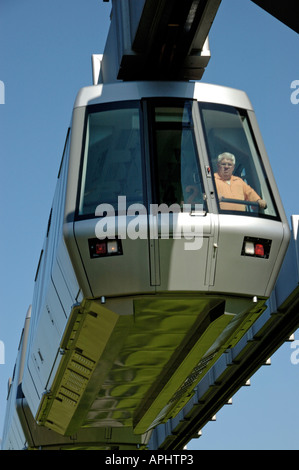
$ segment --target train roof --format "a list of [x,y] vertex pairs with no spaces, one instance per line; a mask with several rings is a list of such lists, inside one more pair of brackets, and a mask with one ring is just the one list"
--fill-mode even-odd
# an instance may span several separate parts
[[125,82],[106,84],[102,84],[85,87],[79,90],[75,101],[74,108],[90,105],[111,102],[141,99],[149,97],[172,97],[197,99],[198,101],[230,105],[249,110],[253,110],[252,105],[247,95],[244,91],[223,86],[198,82],[172,82],[165,81],[161,82]]

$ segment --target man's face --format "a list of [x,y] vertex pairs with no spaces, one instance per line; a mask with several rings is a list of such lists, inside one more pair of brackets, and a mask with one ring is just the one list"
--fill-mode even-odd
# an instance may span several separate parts
[[218,165],[218,173],[221,178],[225,180],[230,180],[231,177],[234,169],[234,165],[232,161],[230,159],[226,159],[224,158]]

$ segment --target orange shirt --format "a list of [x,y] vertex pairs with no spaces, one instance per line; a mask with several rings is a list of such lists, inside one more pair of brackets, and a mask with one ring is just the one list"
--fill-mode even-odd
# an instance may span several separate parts
[[[220,178],[219,173],[214,173],[215,180],[219,201],[222,197],[226,198],[243,200],[255,202],[262,198],[246,183],[239,177],[235,176],[232,176],[229,182],[226,181]],[[245,205],[222,202],[220,202],[220,208],[226,210],[230,210],[245,211]]]

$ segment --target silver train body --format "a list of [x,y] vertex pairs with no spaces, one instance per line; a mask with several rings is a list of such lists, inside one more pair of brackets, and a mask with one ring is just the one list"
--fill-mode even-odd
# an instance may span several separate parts
[[[28,337],[19,352],[17,364],[18,375],[10,385],[2,448],[71,447],[110,449],[122,444],[122,448],[146,447],[152,428],[176,415],[189,400],[196,385],[224,351],[235,345],[265,309],[264,305],[273,288],[291,235],[251,104],[245,92],[201,83],[129,82],[82,88],[77,97],[67,137],[45,240],[37,270]],[[235,201],[219,194],[215,182],[218,155],[228,151],[235,156],[235,175],[252,188],[268,204],[266,209],[259,209],[257,201]]]

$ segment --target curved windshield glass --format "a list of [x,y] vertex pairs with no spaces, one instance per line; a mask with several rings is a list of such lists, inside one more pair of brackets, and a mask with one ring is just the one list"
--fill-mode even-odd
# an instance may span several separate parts
[[147,179],[151,181],[153,188],[152,200],[146,201],[144,180],[146,179],[141,140],[141,128],[145,124],[141,121],[139,103],[133,102],[126,102],[87,107],[87,112],[81,174],[81,181],[78,205],[78,216],[84,218],[95,216],[97,207],[104,204],[116,213],[134,204],[147,207],[147,203],[159,204],[159,212],[170,209],[178,212],[193,208],[197,210],[204,205],[204,194],[197,150],[195,141],[192,114],[193,103],[188,100],[147,100],[150,112],[149,126],[151,130],[150,147],[151,175],[147,174]]
[[138,104],[130,103],[122,103],[113,105],[97,107],[93,106],[88,109],[83,163],[81,181],[81,188],[78,216],[94,216],[98,204],[109,204],[116,212],[118,208],[118,197],[122,196],[128,206],[134,203],[144,204],[143,193],[142,160],[140,130],[140,114]]
[[257,149],[246,112],[229,106],[201,103],[200,107],[212,173],[214,178],[220,212],[263,217],[277,218],[277,212],[260,156]]

